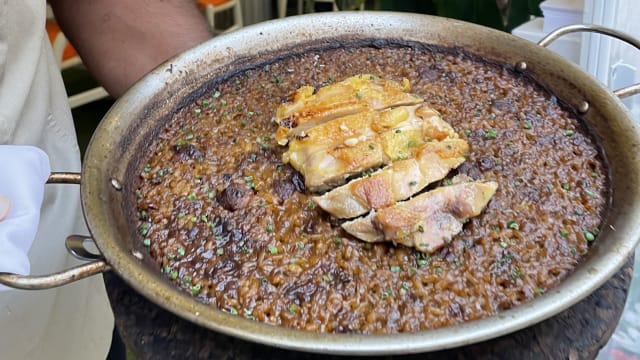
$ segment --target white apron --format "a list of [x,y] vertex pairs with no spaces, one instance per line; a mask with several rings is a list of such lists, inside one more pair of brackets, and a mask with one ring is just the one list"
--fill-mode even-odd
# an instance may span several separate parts
[[[45,32],[46,4],[44,0],[0,0],[0,144],[36,145],[48,154],[52,171],[80,171],[80,156],[64,86]],[[113,320],[101,276],[96,276],[56,289],[40,291],[11,290],[0,293],[0,359],[104,359],[110,345]],[[46,185],[38,232],[29,253],[32,274],[46,274],[65,269],[77,263],[65,252],[64,240],[68,234],[88,234],[81,215],[78,185]]]

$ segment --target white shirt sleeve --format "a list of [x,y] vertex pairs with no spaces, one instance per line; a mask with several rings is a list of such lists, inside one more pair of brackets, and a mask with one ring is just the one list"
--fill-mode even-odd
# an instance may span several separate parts
[[45,184],[50,172],[49,157],[39,148],[28,146],[0,145],[0,194],[10,198],[12,206],[8,216],[0,222],[0,272],[6,272],[27,275],[30,271],[30,264],[27,254],[34,240],[37,231],[40,218],[40,209],[42,204]]

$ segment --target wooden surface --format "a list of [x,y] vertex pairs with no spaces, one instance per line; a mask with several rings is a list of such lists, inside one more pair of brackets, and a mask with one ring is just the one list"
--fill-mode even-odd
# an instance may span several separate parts
[[[633,259],[629,259],[621,270],[603,286],[578,304],[554,317],[531,327],[493,340],[456,349],[425,354],[402,356],[368,357],[368,359],[402,360],[419,359],[593,359],[611,336],[622,313],[633,270]],[[219,334],[192,324],[160,308],[137,293],[112,272],[104,275],[106,287],[114,313],[117,327],[124,341],[139,359],[218,359],[222,360],[303,359],[311,360],[352,359],[357,357],[319,355],[289,351],[252,343]]]

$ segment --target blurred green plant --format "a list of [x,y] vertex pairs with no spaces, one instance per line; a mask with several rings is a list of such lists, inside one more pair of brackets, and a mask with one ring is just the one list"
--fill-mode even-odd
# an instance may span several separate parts
[[426,0],[413,2],[409,2],[400,0],[375,0],[373,7],[376,9],[382,10],[405,11],[423,13],[458,19],[490,27],[509,32],[514,28],[530,20],[531,16],[542,16],[539,5],[543,0]]

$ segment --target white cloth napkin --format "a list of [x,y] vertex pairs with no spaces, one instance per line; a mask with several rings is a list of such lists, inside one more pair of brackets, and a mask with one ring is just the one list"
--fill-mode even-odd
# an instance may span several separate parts
[[40,209],[42,204],[44,192],[44,185],[50,173],[49,157],[40,149],[32,146],[0,145],[0,195],[6,196],[11,201],[11,208],[7,217],[0,222],[0,272],[7,272],[25,275],[30,273],[30,264],[27,254],[35,238],[40,218]]

